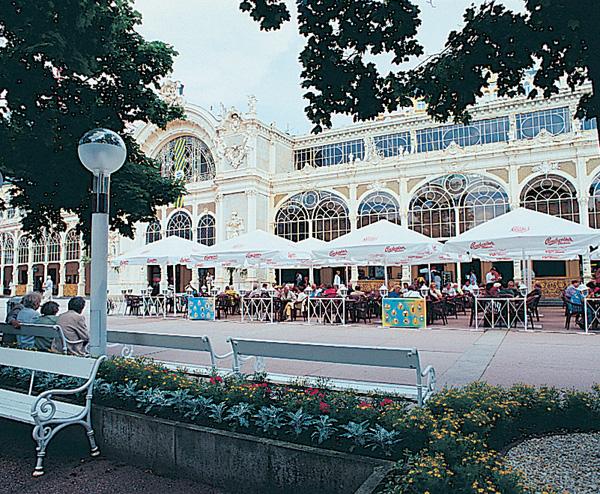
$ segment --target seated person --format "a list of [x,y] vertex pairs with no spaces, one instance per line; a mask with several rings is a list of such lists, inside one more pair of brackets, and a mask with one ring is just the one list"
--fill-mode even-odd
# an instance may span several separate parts
[[579,280],[575,279],[571,281],[571,283],[566,289],[564,293],[565,297],[567,300],[571,300],[571,298],[578,290],[580,284]]
[[285,285],[282,290],[280,294],[280,298],[283,303],[282,306],[282,313],[285,317],[286,320],[291,318],[292,312],[294,305],[295,300],[296,301],[297,297],[295,293],[291,290],[290,290],[288,285]]
[[356,299],[365,297],[365,292],[360,289],[362,288],[358,285],[356,285],[355,288],[352,293],[352,297]]
[[331,285],[327,285],[325,289],[323,290],[322,295],[325,297],[336,297],[337,295],[337,289]]
[[429,289],[429,297],[430,297],[432,301],[437,301],[442,300],[443,296],[443,295],[438,288],[436,282],[431,282]]
[[401,289],[399,285],[395,285],[393,289],[388,293],[388,297],[391,298],[401,298],[403,295]]
[[444,287],[442,290],[442,293],[447,296],[449,297],[453,297],[456,296],[456,291],[453,286],[449,281]]
[[405,292],[404,296],[408,298],[421,298],[421,295],[414,285],[409,285],[406,292]]
[[[52,301],[48,301],[41,306],[41,317],[37,318],[36,324],[52,325],[52,326],[57,324],[59,307],[58,303]],[[40,351],[49,352],[53,343],[53,339],[42,337],[36,337],[35,342],[35,348]]]
[[[60,315],[57,322],[62,329],[67,342],[67,350],[70,355],[87,356],[87,346],[89,342],[89,332],[85,318],[82,313],[85,306],[85,300],[81,297],[72,297],[68,303],[68,311]],[[52,350],[62,354],[62,348],[59,348],[55,339],[52,346]],[[77,343],[69,343],[69,341],[73,342],[78,341]]]
[[[7,314],[5,319],[5,323],[10,324],[17,329],[20,328],[20,324],[17,319],[18,314],[23,308],[22,301],[22,297],[16,297],[10,300],[13,304],[10,310]],[[12,335],[2,334],[2,346],[11,346],[15,345],[17,341],[16,336]]]
[[491,298],[496,298],[498,297],[500,293],[501,283],[497,282],[491,284],[491,286],[486,285],[486,292],[485,296]]
[[463,293],[465,292],[469,292],[473,289],[472,288],[470,280],[466,280],[464,284],[463,285],[462,289]]
[[537,296],[541,298],[542,294],[542,288],[540,283],[536,282],[532,291],[527,294],[527,299]]
[[[24,324],[36,323],[40,316],[38,310],[40,306],[42,298],[40,293],[36,292],[29,292],[23,297],[22,302],[23,307],[19,312],[16,319],[19,323]],[[19,348],[33,349],[35,346],[35,336],[18,336],[17,339]]]
[[514,297],[519,297],[520,295],[519,291],[518,290],[515,285],[514,280],[513,282],[512,280],[508,282],[506,287],[504,287],[500,288],[499,293],[501,296]]

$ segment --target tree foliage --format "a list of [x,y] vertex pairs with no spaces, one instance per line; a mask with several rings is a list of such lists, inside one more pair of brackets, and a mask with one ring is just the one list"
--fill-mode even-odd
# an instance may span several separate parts
[[[536,70],[531,98],[541,95],[547,97],[558,92],[560,81],[564,78],[573,91],[589,81],[596,85],[600,79],[600,37],[596,34],[600,19],[600,3],[596,0],[524,0],[524,13],[511,11],[498,1],[487,0],[479,7],[473,6],[465,11],[463,30],[451,32],[443,51],[410,71],[398,68],[384,75],[373,61],[373,55],[386,54],[398,65],[424,53],[416,37],[420,12],[415,0],[297,0],[299,32],[308,39],[301,55],[303,87],[308,88],[306,114],[315,125],[313,132],[331,126],[331,113],[349,114],[356,120],[370,119],[382,111],[392,111],[412,104],[411,98],[418,97],[428,102],[428,113],[436,120],[469,121],[468,110],[496,76],[499,95],[513,96],[525,93],[524,76],[528,70]],[[243,0],[241,7],[259,21],[262,29],[276,29],[290,17],[284,0]],[[577,116],[590,118],[600,115],[599,95],[591,93],[581,99]]]
[[169,121],[183,116],[181,108],[168,106],[156,93],[160,80],[171,72],[175,50],[161,41],[148,42],[134,30],[142,18],[132,7],[132,1],[99,2],[95,0],[9,0],[0,0],[0,160],[0,168],[12,181],[11,203],[24,213],[23,228],[37,235],[43,229],[64,229],[64,211],[78,214],[81,231],[90,231],[91,176],[77,158],[77,141],[87,130],[97,127],[107,127],[123,135],[128,149],[128,161],[113,177],[111,195],[111,225],[125,235],[133,235],[132,224],[153,218],[157,206],[173,202],[182,191],[182,187],[161,176],[158,164],[144,155],[132,137],[131,128],[136,122],[150,122],[164,128]]

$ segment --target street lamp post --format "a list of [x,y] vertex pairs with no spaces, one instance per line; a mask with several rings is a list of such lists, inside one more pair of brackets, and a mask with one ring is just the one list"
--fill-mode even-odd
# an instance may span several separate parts
[[95,356],[106,354],[107,292],[109,210],[110,175],[119,169],[125,161],[127,152],[125,144],[119,135],[109,129],[93,129],[84,134],[78,143],[78,153],[80,161],[93,175],[93,186],[94,198],[92,208],[91,254],[90,307],[90,353]]

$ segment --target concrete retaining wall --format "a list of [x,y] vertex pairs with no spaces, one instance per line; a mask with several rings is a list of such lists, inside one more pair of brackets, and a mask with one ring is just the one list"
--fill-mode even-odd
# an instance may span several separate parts
[[156,418],[126,411],[94,406],[93,418],[96,435],[104,454],[121,458],[164,475],[189,477],[231,492],[303,494],[317,493],[324,494],[370,494],[392,466],[392,462],[353,455],[285,442]]

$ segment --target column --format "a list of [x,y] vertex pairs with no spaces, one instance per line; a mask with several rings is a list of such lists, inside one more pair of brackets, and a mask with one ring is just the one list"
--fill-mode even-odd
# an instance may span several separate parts
[[12,271],[11,292],[10,296],[15,296],[16,292],[16,288],[18,280],[17,265],[18,267],[18,260],[17,256],[18,252],[18,243],[16,240],[18,236],[14,235],[15,238],[13,256],[13,267]]
[[[247,209],[246,232],[254,232],[257,228],[257,220],[256,216],[257,208],[257,192],[253,189],[247,189],[245,193],[247,204],[246,211]],[[257,281],[257,268],[248,268],[247,270],[246,281],[251,284]],[[270,278],[269,274],[274,270],[268,269],[267,277]]]
[[83,256],[81,257],[79,261],[79,266],[78,270],[79,276],[79,280],[77,292],[77,295],[83,297],[85,296],[86,275],[85,268],[85,264],[83,260]]
[[[580,223],[585,226],[589,228],[589,217],[588,213],[589,195],[585,189],[580,188],[581,193],[579,199],[579,211]],[[590,256],[589,252],[582,256],[582,274],[584,283],[588,283],[592,278],[592,273]],[[580,171],[578,170],[578,176]]]
[[[406,177],[402,177],[398,180],[399,192],[399,212],[401,225],[408,227],[408,205],[410,199],[408,193],[408,182]],[[406,283],[410,284],[412,281],[411,265],[402,265],[402,276],[401,280],[403,284]],[[411,141],[413,144],[413,149],[415,146],[415,141]]]
[[[217,244],[227,239],[227,227],[225,217],[223,194],[219,192],[216,195],[214,201],[215,205],[216,225],[216,242]],[[222,287],[228,283],[228,274],[226,268],[216,267],[215,270],[215,276],[214,283]]]
[[[355,230],[357,227],[357,211],[358,207],[357,194],[357,184],[353,184],[349,186],[349,216],[351,231]],[[351,266],[350,273],[350,280],[347,280],[347,283],[349,283],[353,286],[359,283],[358,276],[358,266]]]
[[515,283],[517,286],[524,282],[522,278],[521,261],[519,260],[513,260],[513,270],[514,276],[513,276]]
[[58,297],[64,297],[64,286],[66,282],[66,256],[65,239],[65,235],[59,235],[60,243],[60,249],[59,270]]
[[33,243],[29,242],[28,254],[27,269],[28,274],[27,281],[26,292],[30,292],[33,291],[33,285],[34,287],[33,280],[34,276],[33,269]]

